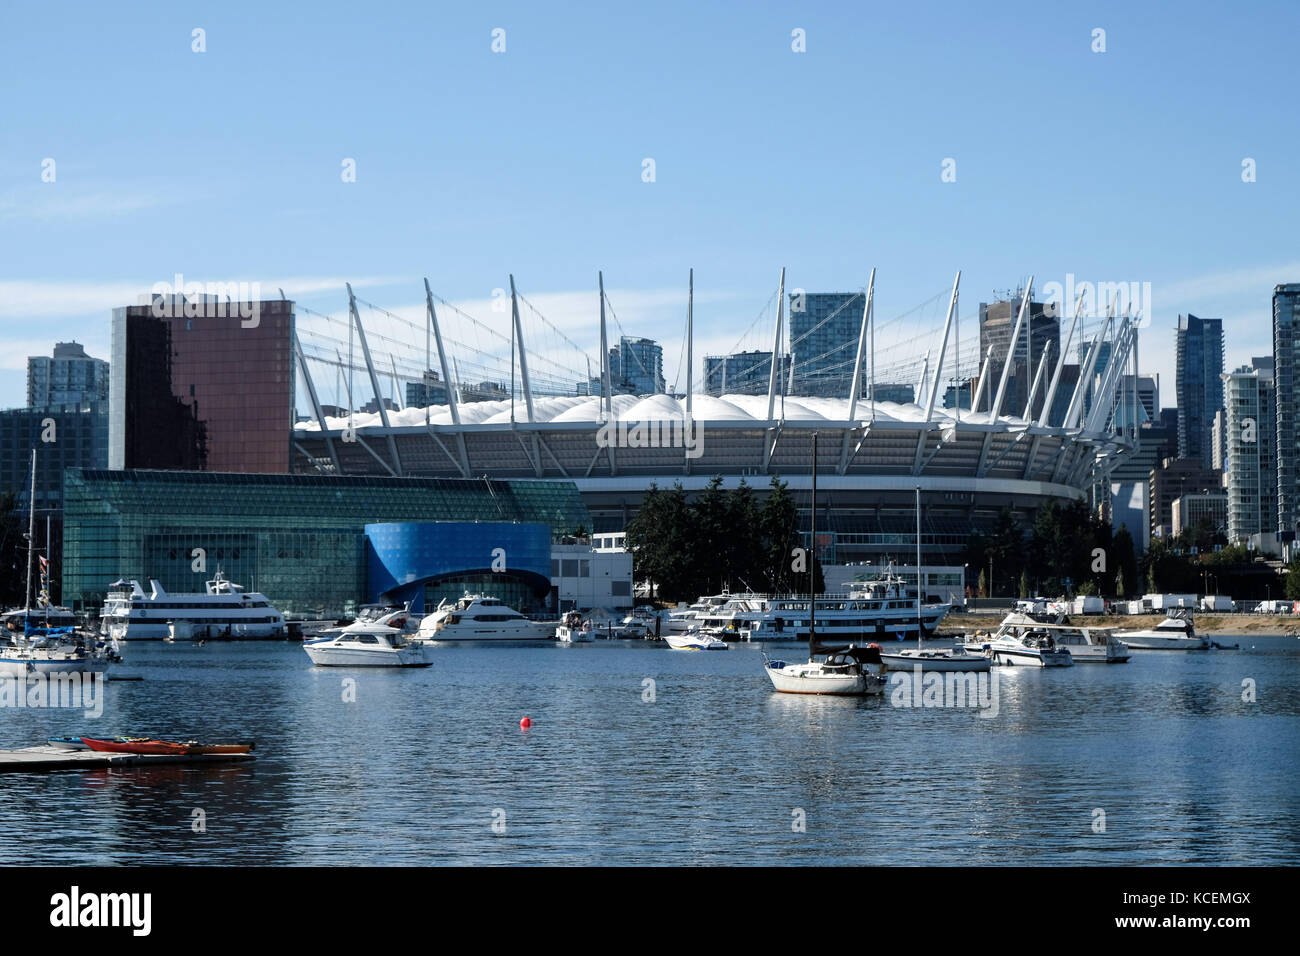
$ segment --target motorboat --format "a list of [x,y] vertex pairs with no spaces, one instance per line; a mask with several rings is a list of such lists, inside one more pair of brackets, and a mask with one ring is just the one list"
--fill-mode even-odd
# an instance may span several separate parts
[[1013,665],[1030,665],[1046,667],[1071,667],[1074,662],[1069,650],[1057,644],[1054,633],[1055,626],[1038,620],[1022,612],[1010,612],[993,635],[976,634],[965,641],[965,648],[968,653],[986,655],[995,663]]
[[869,645],[863,648],[851,643],[846,647],[817,649],[824,655],[824,659],[791,664],[781,660],[770,660],[764,652],[765,671],[777,692],[816,695],[855,696],[883,694],[887,683],[878,646]]
[[432,664],[423,645],[410,641],[400,629],[380,624],[356,622],[343,628],[334,636],[305,643],[303,649],[317,666],[365,667],[426,667]]
[[1195,633],[1193,622],[1190,617],[1179,617],[1169,616],[1154,627],[1141,630],[1119,631],[1114,635],[1135,650],[1200,650],[1209,648],[1209,641]]
[[590,621],[584,621],[578,612],[570,612],[556,629],[555,637],[558,642],[568,644],[594,642],[594,632]]
[[1130,659],[1130,646],[1118,638],[1115,628],[1080,627],[1061,625],[1050,628],[1057,644],[1069,651],[1075,663],[1123,663]]
[[725,642],[705,633],[700,628],[694,628],[683,634],[667,634],[663,638],[673,650],[727,650],[729,645]]
[[492,596],[466,594],[453,604],[443,603],[421,621],[415,639],[421,642],[448,641],[510,640],[555,640],[556,623],[533,621]]
[[116,640],[165,639],[263,639],[284,637],[288,629],[284,617],[262,593],[246,593],[243,587],[228,580],[219,567],[212,580],[207,581],[204,592],[167,592],[158,580],[150,580],[150,591],[146,592],[137,581],[116,581],[111,586],[101,612],[101,629],[106,636]]

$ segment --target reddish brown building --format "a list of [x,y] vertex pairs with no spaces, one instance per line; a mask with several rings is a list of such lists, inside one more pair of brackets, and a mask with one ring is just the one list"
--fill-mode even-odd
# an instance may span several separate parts
[[255,321],[236,309],[220,308],[210,299],[199,308],[132,306],[113,310],[110,391],[109,468],[288,474],[293,413],[294,371],[293,349],[294,315],[292,302],[280,300],[253,302]]

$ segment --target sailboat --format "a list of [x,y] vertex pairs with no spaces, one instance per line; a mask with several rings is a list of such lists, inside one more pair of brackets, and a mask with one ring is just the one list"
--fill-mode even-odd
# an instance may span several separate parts
[[[89,640],[73,626],[51,626],[48,591],[43,583],[41,591],[42,612],[39,616],[31,607],[33,557],[35,552],[35,490],[36,452],[33,448],[30,486],[27,572],[23,610],[6,615],[6,632],[0,639],[0,676],[19,677],[35,675],[103,672],[117,659],[115,653],[108,649],[98,650],[93,640]],[[47,573],[47,558],[43,558],[42,581]]]
[[916,506],[917,526],[916,541],[917,563],[917,594],[918,626],[917,645],[915,649],[903,649],[881,654],[885,667],[921,668],[928,671],[969,672],[988,672],[992,666],[989,657],[974,653],[968,653],[964,645],[955,645],[951,648],[924,649],[922,639],[925,632],[920,615],[922,600],[920,490],[919,485],[916,489]]
[[807,663],[788,664],[783,661],[769,659],[764,651],[764,669],[776,691],[784,693],[849,696],[880,695],[884,693],[886,678],[876,670],[882,662],[878,646],[825,646],[818,643],[816,629],[815,573],[816,529],[817,432],[812,433],[812,502],[811,541],[813,557],[809,562],[809,659]]

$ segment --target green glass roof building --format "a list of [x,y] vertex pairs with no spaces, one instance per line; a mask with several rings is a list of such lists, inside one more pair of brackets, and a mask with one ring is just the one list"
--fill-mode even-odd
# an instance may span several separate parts
[[351,614],[365,598],[367,565],[365,525],[378,522],[453,521],[486,522],[538,522],[551,526],[553,538],[593,524],[577,487],[570,481],[301,476],[156,471],[67,469],[64,479],[62,602],[75,610],[98,610],[110,585],[119,579],[160,582],[169,592],[201,591],[219,566],[231,581],[264,594],[287,615],[330,618]]

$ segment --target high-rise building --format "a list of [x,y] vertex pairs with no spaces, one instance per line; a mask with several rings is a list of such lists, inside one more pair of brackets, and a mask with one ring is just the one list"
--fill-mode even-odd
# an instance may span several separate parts
[[[793,365],[793,394],[798,396],[849,397],[865,305],[865,293],[796,293],[789,295],[790,354]],[[867,370],[864,366],[862,388],[865,395]]]
[[107,401],[109,386],[109,362],[87,355],[82,345],[74,341],[55,344],[52,357],[34,356],[28,358],[27,388],[28,406],[35,408],[58,405],[80,404],[84,402]]
[[1223,431],[1226,453],[1226,475],[1228,495],[1228,538],[1233,543],[1242,542],[1257,534],[1274,534],[1277,530],[1277,476],[1275,394],[1271,359],[1257,360],[1254,366],[1243,366],[1223,376],[1226,405],[1226,425]]
[[1172,502],[1172,533],[1175,537],[1194,528],[1203,521],[1209,523],[1217,533],[1225,533],[1227,530],[1229,493],[1221,490],[1184,494]]
[[1224,407],[1223,394],[1224,350],[1221,319],[1203,319],[1190,314],[1179,317],[1176,335],[1176,390],[1179,415],[1179,458],[1198,458],[1206,468],[1212,467],[1213,453],[1211,432],[1214,413]]
[[446,385],[441,379],[438,372],[431,370],[425,370],[422,374],[421,382],[407,382],[405,388],[405,402],[408,407],[424,407],[434,405],[444,405],[448,403],[448,393]]
[[[769,388],[772,360],[772,352],[755,350],[723,356],[706,356],[704,360],[705,393],[717,396],[725,394],[766,394]],[[778,384],[783,389],[789,372],[790,355],[784,354],[778,362]]]
[[654,339],[622,336],[617,346],[609,350],[611,388],[615,393],[619,393],[618,383],[626,383],[635,395],[660,394],[665,391],[665,382],[663,374],[662,348]]
[[1223,474],[1211,468],[1204,467],[1198,459],[1165,459],[1165,460],[1150,472],[1148,503],[1150,514],[1151,537],[1167,537],[1172,534],[1172,504],[1175,499],[1191,493],[1216,492],[1223,488]]
[[[1035,302],[1030,300],[1025,325],[1020,332],[1003,402],[1002,414],[1022,415],[1044,351],[1050,345],[1052,350],[1044,380],[1029,415],[1035,418],[1041,414],[1050,377],[1059,358],[1060,328],[1054,304]],[[984,410],[995,397],[1003,368],[1007,362],[1011,338],[1017,322],[1022,290],[991,303],[979,303],[980,353],[985,355],[991,345],[993,349],[988,372],[989,380],[980,407]]]
[[282,299],[252,303],[253,320],[240,315],[241,310],[213,297],[188,298],[156,296],[151,304],[114,308],[112,319],[112,360],[110,380],[109,467],[247,473],[289,473],[290,434],[294,417],[293,303]]
[[1278,284],[1273,293],[1273,348],[1276,413],[1276,443],[1278,490],[1277,498],[1279,539],[1289,553],[1300,528],[1300,426],[1297,422],[1298,405],[1297,386],[1300,382],[1300,283]]

